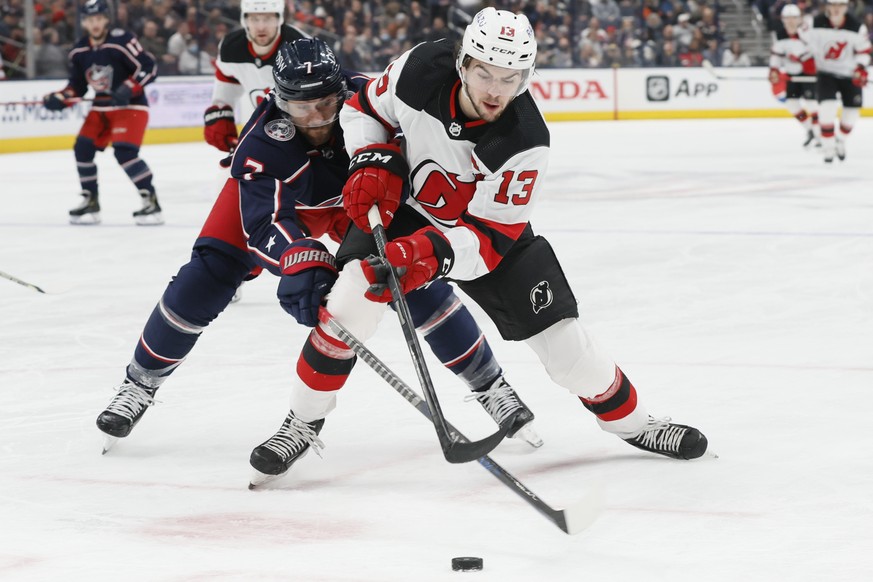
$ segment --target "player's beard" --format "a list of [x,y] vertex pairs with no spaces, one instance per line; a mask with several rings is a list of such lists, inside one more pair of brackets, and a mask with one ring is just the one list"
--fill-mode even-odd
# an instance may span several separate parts
[[471,106],[479,119],[489,123],[496,121],[500,117],[507,107],[508,103],[502,104],[501,105],[498,100],[499,107],[495,108],[486,108],[482,99],[477,102],[469,92],[469,90],[465,84],[463,90],[463,91]]
[[298,126],[298,130],[304,135],[311,145],[318,146],[325,144],[329,141],[335,121],[333,121],[325,125],[319,127],[303,128]]
[[107,24],[99,30],[99,34],[95,35],[89,29],[88,35],[93,44],[97,44],[101,43],[105,40],[108,35],[109,25]]

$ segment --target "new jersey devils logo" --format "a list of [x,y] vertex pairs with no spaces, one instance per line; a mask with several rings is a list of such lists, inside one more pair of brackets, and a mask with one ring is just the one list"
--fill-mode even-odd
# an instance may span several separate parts
[[462,181],[458,175],[447,171],[436,163],[428,159],[412,173],[412,179],[413,185],[417,186],[414,198],[436,219],[445,222],[452,223],[459,218],[466,208],[472,198],[475,191],[477,179],[470,182]]
[[844,41],[845,42],[836,42],[830,45],[825,55],[825,60],[838,60],[841,58],[842,54],[848,43]]
[[553,301],[553,293],[550,287],[549,282],[544,280],[531,289],[530,294],[530,300],[532,304],[534,313],[537,314],[543,309],[549,306]]

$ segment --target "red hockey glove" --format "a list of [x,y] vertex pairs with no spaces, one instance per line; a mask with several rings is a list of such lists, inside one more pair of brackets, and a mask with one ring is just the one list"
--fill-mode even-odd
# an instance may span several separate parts
[[322,243],[313,239],[305,238],[294,241],[282,255],[280,261],[282,275],[277,289],[277,293],[281,306],[301,324],[313,328],[318,322],[318,311],[324,297],[330,290],[338,277],[335,259]]
[[358,227],[365,232],[371,232],[367,213],[374,204],[378,204],[383,225],[387,228],[400,203],[405,183],[410,169],[396,144],[373,144],[360,150],[352,157],[349,170],[349,177],[343,189],[343,203],[347,214]]
[[856,69],[852,78],[852,82],[855,86],[863,88],[867,84],[868,80],[868,73],[865,67],[859,64]]
[[783,101],[785,100],[787,92],[787,83],[789,78],[787,74],[774,68],[771,68],[768,78],[771,84],[772,93],[778,100]]
[[782,73],[778,69],[774,68],[770,68],[768,78],[770,83],[774,85],[780,82]]
[[[423,286],[438,276],[444,276],[451,268],[454,258],[454,253],[448,240],[440,231],[432,227],[425,227],[406,237],[401,237],[387,244],[385,255],[388,262],[394,269],[399,278],[401,287],[404,294]],[[369,300],[377,302],[389,302],[393,299],[387,284],[389,265],[380,257],[372,256],[360,262],[363,272],[370,285],[365,295]]]
[[124,107],[129,106],[131,98],[140,96],[143,92],[142,86],[138,83],[130,79],[127,79],[113,91],[111,98],[111,105],[115,106]]
[[73,97],[74,95],[70,89],[65,89],[59,92],[56,92],[45,95],[43,99],[43,104],[45,108],[51,111],[60,111],[69,106],[68,99]]
[[222,106],[212,105],[205,110],[204,115],[204,138],[207,143],[224,152],[229,152],[235,147],[238,142],[238,132],[234,120],[234,113],[231,107],[227,105]]

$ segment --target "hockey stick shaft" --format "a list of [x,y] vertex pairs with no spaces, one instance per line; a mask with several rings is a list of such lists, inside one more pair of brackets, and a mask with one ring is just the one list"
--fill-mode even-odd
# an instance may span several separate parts
[[[40,106],[45,103],[41,100],[36,101],[18,101],[0,102],[0,106],[18,106],[16,105],[25,106]],[[77,103],[92,102],[94,98],[84,98],[75,97],[63,100],[69,105],[72,105]]]
[[43,289],[36,285],[29,283],[11,275],[7,273],[0,271],[0,276],[14,282],[26,287],[33,289],[38,292],[44,294],[46,293]]
[[[503,422],[497,432],[479,441],[462,443],[452,439],[436,395],[435,391],[415,330],[410,312],[396,273],[388,266],[388,284],[413,363],[428,405],[438,438],[446,460],[452,463],[460,463],[472,461],[488,453],[500,443],[510,430],[519,411]],[[377,205],[373,205],[368,212],[368,217],[380,256],[386,263],[385,250],[387,239]]]
[[[702,61],[702,67],[718,80],[760,81],[768,81],[767,77],[743,75],[734,76],[732,75],[725,75],[718,73],[712,63],[706,60]],[[788,80],[795,82],[814,82],[818,79],[814,76],[790,76]]]
[[[501,482],[563,531],[569,534],[575,534],[588,526],[596,515],[596,503],[577,504],[574,510],[553,508],[539,497],[530,489],[486,454],[476,459],[480,464]],[[358,340],[322,306],[319,312],[319,320],[326,325],[369,366],[405,399],[429,420],[433,420],[428,404],[371,351]],[[451,424],[445,421],[445,425],[451,435],[461,442],[471,442]]]

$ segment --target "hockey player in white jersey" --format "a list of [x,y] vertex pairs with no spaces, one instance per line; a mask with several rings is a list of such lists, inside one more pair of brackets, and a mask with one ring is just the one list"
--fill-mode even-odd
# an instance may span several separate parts
[[815,90],[815,63],[810,49],[803,37],[806,31],[801,29],[803,25],[801,10],[795,4],[787,4],[782,8],[781,15],[782,27],[775,32],[769,63],[770,68],[769,79],[774,88],[785,82],[785,105],[788,110],[801,124],[805,130],[804,147],[815,146],[820,147],[820,130],[818,120],[818,108]]
[[226,35],[219,46],[219,54],[215,64],[216,69],[212,103],[204,112],[204,136],[206,142],[224,152],[231,152],[237,144],[238,134],[235,118],[239,113],[239,119],[246,120],[270,90],[273,84],[272,70],[281,41],[290,41],[310,36],[297,28],[283,23],[285,6],[283,0],[242,0],[240,4],[242,27]]
[[[580,398],[581,405],[594,413],[601,427],[640,449],[678,459],[695,459],[706,453],[707,441],[698,429],[649,416],[630,381],[579,322],[577,301],[547,239],[535,235],[529,222],[536,201],[540,198],[549,158],[549,130],[528,89],[536,56],[536,40],[526,16],[488,7],[478,13],[466,29],[459,55],[447,41],[424,42],[402,55],[344,105],[341,118],[352,163],[343,193],[344,205],[353,223],[337,254],[338,261],[347,261],[327,301],[327,310],[362,342],[374,333],[390,299],[385,280],[389,268],[395,268],[405,294],[443,277],[452,280],[486,311],[505,339],[528,342],[553,380]],[[353,353],[323,322],[316,327],[299,359],[292,387],[290,416],[310,426],[321,427],[354,363]],[[274,474],[286,471],[315,441],[298,433],[292,441],[284,427],[252,452],[251,463],[257,470]],[[387,228],[386,264],[376,253],[367,215],[375,203]],[[402,203],[400,190],[398,178],[409,179],[410,196]],[[400,149],[390,141],[401,126],[405,135]],[[398,164],[401,154],[407,164]]]
[[[848,0],[827,0],[824,13],[814,18],[813,27],[808,36],[808,42],[812,49],[817,71],[817,90],[823,154],[825,163],[832,163],[835,155],[840,161],[846,158],[846,139],[859,118],[862,105],[862,90],[868,79],[867,66],[870,62],[871,46],[866,26],[853,15],[848,13]],[[842,112],[839,118],[839,128],[836,127],[837,116],[841,101]]]

